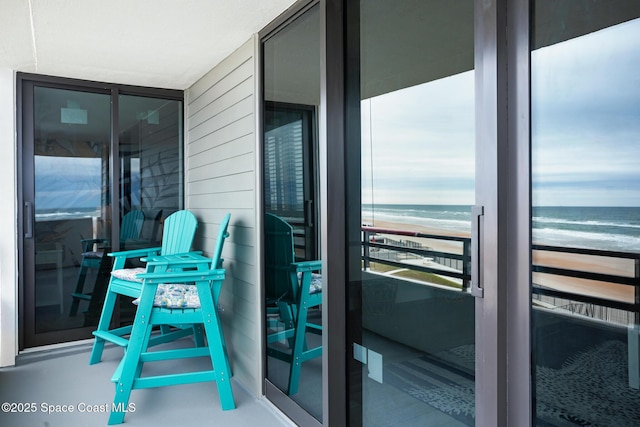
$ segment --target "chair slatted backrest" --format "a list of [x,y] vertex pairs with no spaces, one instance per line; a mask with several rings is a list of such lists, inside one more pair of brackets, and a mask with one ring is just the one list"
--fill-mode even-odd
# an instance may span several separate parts
[[169,215],[165,220],[163,230],[161,255],[167,255],[185,253],[190,251],[197,227],[198,223],[194,214],[186,210],[181,210]]
[[222,261],[222,251],[225,239],[229,236],[228,229],[231,214],[227,213],[223,219],[219,227],[218,232],[215,249],[213,254],[212,259],[211,269],[222,268],[221,259]]
[[281,218],[268,212],[265,216],[265,286],[266,296],[268,301],[274,301],[293,302],[294,298],[290,277],[291,265],[295,260],[293,233],[293,227]]
[[130,239],[139,239],[142,229],[144,221],[144,213],[140,210],[133,210],[124,215],[121,223],[120,238],[120,242],[123,243]]

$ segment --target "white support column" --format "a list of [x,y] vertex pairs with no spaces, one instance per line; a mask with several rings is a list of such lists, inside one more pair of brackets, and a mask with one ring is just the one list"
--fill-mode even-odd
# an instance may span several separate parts
[[16,116],[15,75],[14,71],[6,68],[0,68],[0,147],[3,153],[0,157],[0,180],[3,184],[3,201],[0,205],[0,367],[14,365],[18,347],[17,296],[17,256],[16,203],[17,199],[16,176],[17,166],[16,147]]

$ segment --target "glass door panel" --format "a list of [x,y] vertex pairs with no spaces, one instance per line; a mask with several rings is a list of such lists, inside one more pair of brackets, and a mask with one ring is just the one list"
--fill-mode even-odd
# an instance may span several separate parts
[[323,403],[322,372],[322,293],[315,280],[312,288],[305,288],[305,277],[311,278],[312,270],[302,271],[302,265],[313,266],[313,274],[320,274],[320,266],[316,223],[318,223],[317,206],[317,111],[320,100],[320,13],[317,3],[263,40],[263,136],[262,159],[263,168],[264,252],[266,351],[266,395],[298,422],[322,423]]
[[315,260],[317,249],[316,237],[315,181],[314,176],[317,172],[313,163],[316,158],[315,128],[316,112],[314,106],[309,106],[268,102],[265,106],[264,167],[264,194],[265,211],[276,214],[284,218],[294,227],[296,255],[299,259]]
[[348,269],[351,312],[349,316],[353,355],[349,376],[350,382],[351,425],[377,426],[400,425],[475,425],[475,300],[470,291],[472,208],[475,198],[474,2],[413,1],[409,2],[362,0],[360,4],[360,66],[359,105],[350,105],[360,112],[359,133],[359,141],[348,141],[359,146],[359,156],[348,159],[350,224],[360,224],[359,229],[350,231],[349,240],[359,242],[350,253]]
[[640,301],[640,172],[637,161],[640,157],[640,9],[636,1],[597,1],[587,2],[561,1],[535,1],[531,59],[532,153],[532,277],[531,292],[533,364],[533,425],[548,426],[589,425],[640,425],[640,324],[638,312]]
[[[22,99],[22,174],[23,222],[21,291],[23,326],[21,348],[89,338],[99,318],[111,268],[111,258],[103,255],[109,251],[157,244],[162,234],[162,218],[183,207],[182,92],[170,93],[146,88],[139,91],[150,96],[114,95],[120,91],[108,89],[105,85],[79,81],[73,85],[66,79],[44,78],[40,81],[21,77]],[[142,228],[126,224],[129,211],[141,210],[145,217]],[[121,174],[120,185],[112,194],[112,167]],[[126,313],[133,312],[129,303],[120,313],[122,322],[127,322]]]
[[[162,238],[162,223],[165,218],[183,207],[183,176],[182,101],[131,95],[118,95],[118,129],[119,178],[118,192],[121,230],[118,245],[121,250],[160,246]],[[133,298],[119,295],[119,321],[121,326],[130,324],[135,314],[135,306],[132,302]],[[139,210],[144,217],[141,229],[132,229],[129,224],[123,224],[128,213]]]
[[120,94],[118,103],[119,107],[119,145],[120,173],[119,186],[120,214],[122,219],[129,211],[139,210],[143,212],[145,220],[139,236],[122,236],[126,241],[120,241],[120,248],[130,248],[138,246],[160,245],[162,233],[162,220],[183,207],[183,176],[182,101]]
[[99,278],[100,258],[90,259],[86,252],[101,253],[108,244],[111,234],[109,184],[110,104],[109,95],[35,86],[34,91],[34,139],[33,143],[34,201],[29,207],[33,214],[34,276],[35,283],[34,300],[34,334],[40,334],[95,325],[85,312]]

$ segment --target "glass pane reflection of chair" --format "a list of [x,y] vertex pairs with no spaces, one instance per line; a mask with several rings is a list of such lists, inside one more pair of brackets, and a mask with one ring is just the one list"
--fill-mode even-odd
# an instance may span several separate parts
[[[50,265],[55,265],[56,273],[56,289],[60,312],[62,315],[63,311],[63,246],[59,241],[54,243],[40,243],[36,245],[35,260],[35,266]],[[36,306],[43,305],[47,304],[39,301],[38,295],[36,295]],[[39,289],[43,285],[38,285]]]
[[289,363],[290,367],[286,393],[292,395],[298,392],[302,363],[322,355],[322,345],[308,347],[307,333],[322,334],[322,326],[309,322],[309,310],[322,304],[322,279],[320,274],[313,273],[321,270],[321,260],[295,262],[293,227],[278,216],[267,213],[265,217],[265,286],[267,298],[268,330],[267,338],[268,348],[268,355]]
[[[125,354],[112,378],[116,389],[109,425],[123,423],[132,389],[139,389],[201,382],[216,381],[222,410],[235,409],[235,404],[230,382],[231,372],[227,350],[217,309],[219,297],[225,274],[221,257],[223,244],[228,235],[227,228],[231,214],[227,214],[220,225],[213,257],[209,259],[197,253],[152,257],[148,259],[146,271],[137,276],[143,280],[140,297],[135,301],[138,306]],[[187,369],[177,373],[141,376],[144,363],[158,362],[204,356],[211,361],[211,370],[207,362],[203,370],[195,371]],[[181,331],[190,330],[194,332],[195,346],[177,348],[149,350],[151,346],[170,341],[167,337],[175,332],[168,332],[152,337],[152,329],[158,325],[162,328],[171,325],[180,325]],[[180,371],[181,364],[175,363],[170,365],[172,370]],[[191,325],[193,329],[186,329],[185,325]],[[207,346],[203,335],[203,328]]]
[[[77,315],[80,301],[91,301],[92,294],[84,291],[85,280],[89,269],[94,269],[97,271],[101,265],[105,251],[111,250],[108,239],[99,238],[97,239],[84,239],[81,241],[82,247],[82,258],[79,272],[76,284],[75,290],[72,294],[72,302],[69,315],[72,317]],[[127,240],[134,239],[139,239],[144,221],[144,214],[139,210],[133,210],[124,215],[121,224],[120,241],[123,246]],[[94,250],[94,245],[101,245],[101,248]]]
[[100,362],[106,340],[124,348],[128,346],[128,340],[124,337],[131,332],[131,326],[127,326],[109,330],[110,325],[118,294],[135,298],[139,298],[142,287],[142,281],[135,276],[139,273],[144,272],[145,268],[124,268],[127,261],[134,259],[148,259],[155,256],[181,254],[190,252],[197,225],[197,220],[193,214],[186,210],[181,210],[170,215],[165,219],[164,224],[161,247],[138,249],[116,252],[108,254],[114,261],[108,286],[97,330],[93,332],[95,338],[90,360],[90,365]]

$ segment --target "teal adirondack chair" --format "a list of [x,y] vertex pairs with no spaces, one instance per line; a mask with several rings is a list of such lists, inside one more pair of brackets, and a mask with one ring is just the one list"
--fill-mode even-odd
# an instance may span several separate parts
[[[290,363],[290,368],[287,395],[297,394],[302,363],[322,355],[322,346],[307,347],[307,333],[322,334],[322,326],[308,322],[308,313],[310,308],[322,305],[322,279],[320,274],[313,273],[321,270],[321,260],[295,262],[293,227],[278,216],[268,213],[265,217],[265,285],[267,304],[267,313],[274,313],[277,317],[270,316],[272,322],[267,324],[268,331],[267,335],[268,355]],[[281,349],[281,342],[288,342],[289,349]]]
[[[83,249],[81,262],[75,290],[72,294],[72,302],[69,315],[72,317],[77,315],[80,301],[90,301],[92,297],[92,293],[87,293],[83,291],[87,273],[89,269],[99,269],[103,260],[105,250],[109,250],[109,239],[99,238],[101,239],[83,239],[81,242]],[[122,246],[128,239],[139,239],[144,221],[144,214],[139,210],[133,210],[124,215],[121,223],[120,234],[120,242]],[[95,251],[93,249],[94,245],[101,245],[102,249]]]
[[197,227],[197,220],[193,214],[185,209],[174,213],[165,219],[161,247],[138,249],[107,254],[114,258],[114,262],[108,287],[98,325],[97,330],[93,332],[95,338],[89,364],[94,364],[100,362],[105,342],[109,341],[124,348],[128,345],[127,335],[131,332],[131,326],[127,326],[110,330],[109,328],[118,295],[124,295],[135,298],[139,298],[142,287],[142,281],[136,278],[137,273],[144,272],[145,268],[125,268],[126,261],[136,258],[144,259],[160,255],[170,255],[190,252]]
[[[148,271],[154,267],[154,272],[141,273],[138,277],[143,280],[142,288],[127,350],[112,378],[116,388],[109,425],[123,423],[132,390],[200,382],[215,381],[223,410],[235,409],[235,404],[230,382],[231,372],[227,350],[217,309],[219,296],[225,275],[221,257],[224,241],[230,235],[226,232],[231,214],[227,214],[220,225],[215,250],[211,259],[195,254],[151,258],[147,266]],[[197,341],[195,347],[149,351],[153,326],[175,325],[194,325],[198,330],[204,328],[207,346],[199,345]],[[204,356],[211,360],[211,370],[170,373],[153,376],[141,376],[144,363],[172,360]],[[181,364],[173,362],[171,370],[179,370]],[[191,265],[191,270],[184,269]],[[203,261],[206,268],[202,269]]]

